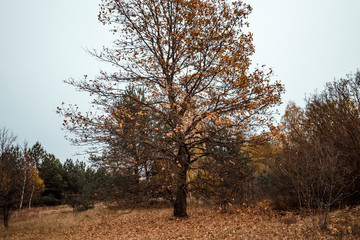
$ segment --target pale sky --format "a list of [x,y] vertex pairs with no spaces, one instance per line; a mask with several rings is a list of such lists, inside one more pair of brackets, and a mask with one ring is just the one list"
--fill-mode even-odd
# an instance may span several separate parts
[[[63,80],[73,77],[78,79],[85,75],[94,76],[102,69],[109,69],[109,67],[100,63],[86,53],[83,49],[101,49],[102,45],[109,46],[114,38],[107,28],[98,22],[97,17],[99,0],[0,0],[0,127],[5,126],[17,135],[20,143],[26,139],[31,147],[36,141],[40,142],[48,152],[53,153],[62,161],[69,158],[85,160],[80,156],[72,156],[80,150],[64,139],[65,132],[61,130],[62,119],[55,113],[56,109],[63,101],[67,103],[78,103],[87,110],[89,100],[85,94],[77,92],[71,87],[64,84]],[[250,17],[250,30],[254,35],[254,44],[257,50],[252,62],[274,68],[274,79],[280,80],[285,86],[286,92],[283,96],[284,104],[293,99],[299,106],[304,106],[304,95],[322,90],[326,82],[343,77],[349,73],[354,73],[360,66],[360,0],[248,0],[254,9]]]

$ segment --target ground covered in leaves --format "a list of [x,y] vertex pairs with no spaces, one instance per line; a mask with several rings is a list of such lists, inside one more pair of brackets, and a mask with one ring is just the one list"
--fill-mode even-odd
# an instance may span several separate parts
[[340,210],[331,213],[331,220],[327,230],[320,231],[312,227],[310,218],[293,212],[281,212],[272,210],[264,206],[236,209],[229,213],[221,213],[204,207],[190,208],[188,212],[191,217],[184,219],[177,219],[172,217],[172,210],[168,208],[158,209],[143,209],[127,210],[109,209],[104,206],[100,205],[94,209],[83,212],[73,212],[71,208],[66,206],[39,208],[15,212],[10,220],[10,228],[5,230],[3,226],[0,227],[0,239],[158,239],[280,239],[360,239],[360,207]]

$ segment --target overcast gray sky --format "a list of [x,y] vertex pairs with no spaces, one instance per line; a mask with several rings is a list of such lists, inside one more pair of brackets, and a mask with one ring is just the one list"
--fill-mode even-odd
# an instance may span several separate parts
[[[64,84],[63,80],[71,77],[80,78],[85,74],[94,76],[102,69],[107,68],[86,53],[83,48],[100,48],[111,43],[113,36],[97,19],[99,0],[0,0],[0,127],[4,126],[14,132],[21,142],[26,139],[31,147],[38,140],[48,152],[53,153],[62,161],[68,158],[79,158],[83,161],[83,157],[73,156],[79,150],[63,138],[65,134],[61,129],[62,120],[54,111],[63,101],[67,103],[79,103],[86,108],[88,101],[86,95],[76,92],[71,87]],[[283,98],[284,104],[291,100],[304,107],[304,94],[311,94],[317,89],[321,91],[325,83],[355,72],[360,66],[360,0],[247,0],[254,8],[249,20],[250,28],[254,35],[256,53],[253,59],[254,63],[265,64],[273,69],[275,74],[274,78],[282,81],[286,88],[286,93]]]

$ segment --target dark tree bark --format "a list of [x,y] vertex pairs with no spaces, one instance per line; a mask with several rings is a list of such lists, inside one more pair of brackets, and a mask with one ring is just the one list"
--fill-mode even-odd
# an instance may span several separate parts
[[188,217],[187,212],[187,200],[186,202],[187,194],[187,187],[186,178],[187,168],[188,167],[184,166],[180,169],[178,176],[178,182],[175,201],[174,202],[174,216],[177,217]]
[[4,226],[6,228],[8,228],[9,227],[8,222],[10,213],[8,209],[5,209],[3,214],[3,218],[4,222],[3,220]]

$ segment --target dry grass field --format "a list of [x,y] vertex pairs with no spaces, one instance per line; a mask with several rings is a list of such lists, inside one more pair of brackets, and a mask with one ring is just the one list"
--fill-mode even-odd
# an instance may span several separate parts
[[10,219],[10,228],[5,230],[3,226],[0,227],[0,239],[120,239],[243,239],[360,239],[360,207],[340,210],[331,213],[332,220],[327,231],[318,232],[312,228],[310,218],[288,212],[284,214],[271,210],[264,206],[260,207],[239,209],[231,213],[221,213],[202,207],[190,207],[189,212],[190,217],[185,219],[176,219],[171,217],[172,210],[168,208],[158,209],[137,209],[129,211],[110,209],[100,205],[93,209],[83,212],[73,212],[71,208],[65,206],[37,208],[15,212]]

